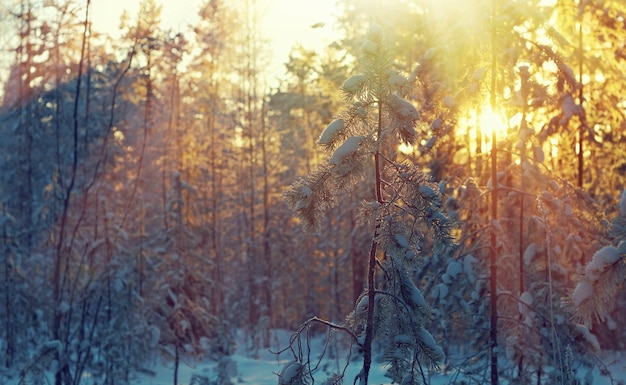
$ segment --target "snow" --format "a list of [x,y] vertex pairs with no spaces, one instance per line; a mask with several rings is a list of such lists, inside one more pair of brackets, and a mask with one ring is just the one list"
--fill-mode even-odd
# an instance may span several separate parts
[[378,48],[378,45],[374,42],[370,40],[365,40],[362,45],[361,48],[362,51],[368,54],[375,54]]
[[380,25],[376,24],[371,24],[368,29],[368,35],[372,40],[377,41],[381,41],[383,37],[383,31]]
[[330,158],[329,163],[337,166],[341,164],[345,159],[347,157],[353,154],[357,150],[359,145],[364,138],[363,136],[349,137],[342,145],[338,147]]
[[439,192],[442,194],[444,194],[446,190],[447,186],[447,185],[445,181],[440,181],[438,185]]
[[327,145],[331,143],[336,134],[344,128],[344,121],[341,119],[336,119],[331,122],[325,129],[322,134],[318,142],[321,145]]
[[395,237],[396,241],[400,247],[407,248],[409,248],[409,244],[408,241],[404,235],[400,234],[396,234]]
[[443,104],[448,108],[452,108],[456,106],[456,101],[454,97],[450,96],[445,96],[443,99]]
[[368,305],[369,301],[369,300],[368,296],[364,295],[360,297],[360,299],[358,303],[357,302],[356,311],[357,313],[365,311]]
[[420,115],[416,108],[412,104],[406,100],[396,95],[391,95],[389,99],[389,104],[392,109],[396,112],[401,119],[411,120],[415,120],[419,119]]
[[311,187],[307,185],[303,185],[301,189],[301,193],[306,197],[310,197],[313,193]]
[[360,74],[357,74],[352,76],[346,80],[344,82],[342,87],[345,91],[353,93],[358,91],[366,81],[367,79],[364,75]]
[[448,275],[452,278],[456,278],[463,270],[463,269],[462,265],[458,262],[454,260],[451,260],[448,264],[447,266],[446,273]]
[[280,385],[284,384],[288,384],[295,378],[297,377],[302,370],[302,365],[295,361],[289,361],[283,368],[280,372],[278,378],[279,376],[278,384]]
[[363,107],[357,107],[355,111],[356,115],[357,115],[362,118],[366,118],[367,116],[367,110]]
[[[222,360],[231,362],[227,371],[233,384],[272,385],[279,383],[278,373],[285,369],[287,364],[294,361],[290,351],[278,355],[271,353],[287,347],[291,331],[279,330],[272,333],[272,346],[268,349],[260,349],[257,354],[246,350],[246,338],[239,332],[237,353]],[[172,385],[174,368],[172,363],[166,363],[156,358],[142,373],[133,374],[129,382],[133,385]],[[193,376],[203,376],[214,382],[218,376],[218,361],[206,361],[197,363],[181,362],[178,383],[182,385],[190,385]],[[599,358],[606,364],[614,379],[626,379],[626,359],[621,352],[603,352],[598,353]],[[329,377],[330,372],[342,372],[347,356],[347,351],[324,361],[315,376],[315,382],[320,384]],[[351,385],[362,368],[362,358],[353,351],[350,364],[347,368],[343,383]],[[390,385],[390,379],[385,376],[387,368],[375,362],[370,370],[369,383],[375,385]],[[453,371],[446,374],[434,372],[428,380],[430,385],[444,385],[465,379]],[[421,341],[443,355],[443,352],[430,333],[423,328],[420,333]],[[316,359],[323,346],[323,339],[327,336],[312,337],[311,359]],[[591,372],[594,378],[593,385],[611,385],[609,377],[600,375],[600,370],[596,367]],[[597,348],[597,339],[586,327],[580,326],[576,328],[583,338]],[[91,373],[86,373],[81,380],[81,385],[92,385],[101,384],[100,379],[93,377]],[[19,381],[18,377],[4,382],[4,385],[17,385]],[[411,337],[407,335],[397,335],[394,340],[400,342]],[[451,360],[459,353],[452,349],[448,354]],[[587,369],[579,369],[578,377],[585,375]],[[53,383],[52,375],[48,375],[49,383]],[[0,376],[0,382],[6,380]],[[298,367],[290,367],[289,371]]]
[[621,258],[619,250],[614,247],[610,246],[605,246],[599,250],[595,253],[592,260],[586,267],[585,271],[587,277],[593,281],[597,280],[604,271],[607,266],[615,263]]
[[418,189],[419,193],[426,198],[432,198],[437,196],[437,194],[434,189],[427,185],[420,185]]
[[534,303],[532,295],[528,292],[523,292],[520,296],[520,302],[518,305],[519,314],[526,315],[530,312],[530,307]]
[[148,328],[148,332],[149,346],[153,347],[157,347],[161,336],[160,329],[156,326],[152,325]]
[[576,329],[585,340],[591,346],[594,351],[600,351],[601,349],[599,342],[596,336],[590,332],[589,328],[587,326],[578,324],[580,325],[576,325]]
[[440,49],[439,47],[434,47],[430,48],[424,53],[423,58],[424,61],[428,61],[432,59],[433,59]]
[[421,292],[415,285],[411,285],[409,288],[411,297],[411,304],[414,306],[424,306],[426,305],[425,300]]
[[538,251],[538,245],[534,243],[530,243],[532,244],[528,245],[524,253],[523,257],[524,263],[526,266],[530,266],[532,262],[533,258],[534,258]]
[[435,341],[433,337],[427,329],[421,328],[419,331],[419,335],[420,341],[436,354],[435,355],[443,359],[445,355],[442,349]]
[[474,81],[478,81],[482,80],[487,71],[487,68],[485,67],[481,67],[477,69],[474,71],[472,78]]
[[295,206],[295,210],[297,211],[305,208],[309,206],[312,201],[312,198],[313,192],[309,185],[303,185],[300,191],[301,193],[301,199],[298,200]]
[[388,79],[388,84],[392,87],[400,87],[404,86],[408,84],[408,79],[396,72],[390,75]]
[[399,334],[394,337],[394,341],[397,343],[400,343],[409,345],[413,343],[413,338],[411,335],[403,334]]
[[443,125],[443,120],[441,117],[434,119],[430,126],[430,129],[434,131],[441,129]]
[[476,261],[477,261],[475,257],[473,255],[469,254],[470,255],[466,255],[463,259],[463,269],[465,274],[466,274],[468,281],[472,283],[475,282],[475,277],[473,271],[473,266]]
[[568,94],[563,97],[561,104],[562,111],[565,119],[569,120],[575,115],[580,115],[582,112],[582,107],[576,104],[572,96]]
[[593,287],[588,281],[583,281],[578,283],[574,291],[573,296],[573,303],[577,308],[581,303],[587,299],[592,297],[593,293]]
[[439,299],[440,301],[444,300],[447,296],[449,292],[449,288],[445,283],[441,283],[437,285],[436,285],[431,294],[431,297],[435,299]]

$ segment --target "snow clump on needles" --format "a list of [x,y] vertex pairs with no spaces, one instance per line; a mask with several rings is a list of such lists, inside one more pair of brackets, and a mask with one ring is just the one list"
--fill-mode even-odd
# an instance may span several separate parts
[[363,136],[355,136],[347,139],[342,145],[338,147],[330,158],[329,163],[337,166],[341,164],[347,157],[351,155],[357,150],[359,145],[364,138]]
[[321,145],[327,145],[331,143],[338,132],[344,129],[344,121],[341,119],[336,119],[331,122],[322,133],[320,138],[318,142]]
[[607,267],[619,261],[621,257],[620,251],[616,248],[612,246],[605,246],[595,253],[591,262],[585,267],[585,274],[588,280],[580,282],[576,287],[573,294],[573,302],[575,306],[579,306],[584,301],[593,295],[593,283],[599,279]]

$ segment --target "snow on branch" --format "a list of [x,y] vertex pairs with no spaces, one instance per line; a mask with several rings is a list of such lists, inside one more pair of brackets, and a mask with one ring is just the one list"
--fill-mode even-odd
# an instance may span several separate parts
[[600,249],[594,254],[591,262],[586,265],[585,270],[572,294],[571,300],[576,309],[575,318],[590,328],[592,317],[599,321],[603,321],[606,315],[612,311],[616,305],[615,296],[623,285],[626,275],[626,190],[623,191],[619,205],[619,215],[612,220],[610,234],[619,242],[618,247],[606,246]]

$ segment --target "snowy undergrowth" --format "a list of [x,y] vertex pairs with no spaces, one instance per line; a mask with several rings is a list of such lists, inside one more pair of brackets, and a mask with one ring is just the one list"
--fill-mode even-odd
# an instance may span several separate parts
[[[231,384],[266,385],[278,385],[278,372],[292,357],[289,350],[278,355],[271,352],[286,348],[292,332],[279,330],[272,333],[272,345],[270,349],[261,349],[257,351],[247,348],[246,337],[240,332],[236,352],[231,358],[236,367],[236,373],[231,378]],[[626,384],[626,352],[602,352],[599,356],[610,372],[614,381],[612,384],[610,377],[602,375],[599,368],[594,368],[589,376],[586,369],[580,368],[577,374],[584,384],[586,377],[593,385]],[[173,364],[156,360],[142,373],[137,373],[132,376],[130,385],[173,385]],[[184,362],[179,369],[178,385],[192,385],[192,378],[201,379],[209,379],[214,384],[218,376],[217,365],[215,361],[194,364]],[[322,362],[315,378],[315,383],[321,384],[328,374],[342,369],[348,352],[343,350],[334,355],[336,359],[329,359]],[[459,384],[463,377],[449,367],[449,373],[443,374],[434,373],[429,379],[429,385]],[[347,368],[343,384],[351,384],[353,380],[362,366],[362,356],[353,352],[351,364]],[[386,369],[378,363],[372,367],[369,384],[390,384],[390,379],[384,376]],[[316,358],[322,350],[326,336],[320,335],[311,340],[311,355]],[[101,380],[93,379],[86,373],[80,385],[100,385]],[[5,380],[0,375],[0,383],[8,385],[19,385],[19,379]],[[53,384],[53,377],[49,376],[49,383]],[[459,355],[451,352],[450,358]],[[475,383],[466,378],[468,384]],[[205,385],[200,382],[196,385]]]

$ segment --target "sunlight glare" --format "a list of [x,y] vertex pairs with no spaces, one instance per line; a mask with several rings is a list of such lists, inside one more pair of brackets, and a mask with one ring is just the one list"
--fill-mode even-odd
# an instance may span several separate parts
[[478,118],[478,124],[480,124],[482,133],[485,136],[491,138],[492,133],[495,131],[497,137],[502,138],[506,137],[507,131],[507,126],[503,114],[499,111],[493,111],[490,105],[481,110],[481,112]]
[[[306,49],[319,51],[325,48],[336,34],[338,29],[335,23],[337,8],[336,0],[301,1],[285,0],[259,0],[257,4],[261,18],[261,39],[269,42],[268,50],[271,61],[266,71],[270,82],[270,86],[278,86],[273,80],[284,72],[284,63],[288,60],[291,49],[299,43]],[[139,9],[140,0],[110,0],[94,2],[91,14],[93,24],[96,31],[118,38],[120,34],[119,26],[121,14],[124,10],[128,11],[132,19]],[[156,3],[162,5],[161,25],[164,29],[183,30],[188,26],[196,23],[198,19],[197,13],[203,0],[188,0],[182,5],[180,1],[172,0],[156,0]]]

